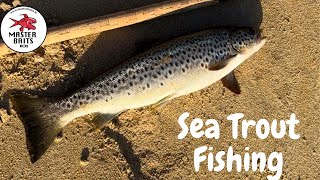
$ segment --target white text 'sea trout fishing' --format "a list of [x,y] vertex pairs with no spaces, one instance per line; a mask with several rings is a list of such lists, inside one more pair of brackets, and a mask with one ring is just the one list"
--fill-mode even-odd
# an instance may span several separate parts
[[96,128],[100,128],[107,122],[126,110],[152,105],[159,106],[174,98],[197,91],[206,87],[221,79],[224,86],[233,92],[239,94],[240,90],[238,83],[232,71],[246,59],[256,52],[265,44],[265,40],[260,38],[260,33],[249,29],[228,30],[224,29],[217,29],[215,30],[210,30],[178,38],[160,45],[134,57],[122,65],[104,74],[86,86],[70,96],[62,100],[56,101],[50,101],[28,96],[24,94],[16,95],[12,95],[11,99],[17,112],[22,120],[26,131],[28,149],[32,162],[37,161],[44,153],[48,148],[62,128],[74,119],[81,116],[89,114],[94,114],[97,116],[92,120]]

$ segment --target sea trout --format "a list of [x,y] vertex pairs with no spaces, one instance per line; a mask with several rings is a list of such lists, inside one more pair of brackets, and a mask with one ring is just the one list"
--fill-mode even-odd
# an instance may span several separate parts
[[221,29],[209,30],[178,38],[159,45],[141,54],[134,57],[128,61],[114,69],[102,75],[86,86],[65,99],[52,101],[42,98],[34,97],[24,94],[16,94],[11,96],[14,108],[22,121],[24,125],[27,139],[27,145],[31,161],[35,162],[43,155],[60,131],[65,126],[75,118],[89,114],[94,114],[95,118],[91,121],[97,129],[103,127],[105,123],[127,110],[152,105],[156,107],[164,104],[174,98],[188,94],[202,89],[221,79],[224,86],[236,94],[240,94],[240,87],[234,75],[233,70],[249,57],[259,50],[265,44],[266,40],[261,37],[260,32],[256,31],[249,29]]

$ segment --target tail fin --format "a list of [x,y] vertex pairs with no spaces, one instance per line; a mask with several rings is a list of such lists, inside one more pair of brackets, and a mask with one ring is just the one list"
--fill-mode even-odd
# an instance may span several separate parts
[[30,157],[32,163],[36,162],[45,152],[58,134],[62,128],[58,122],[58,113],[55,109],[50,108],[46,100],[35,97],[32,97],[25,94],[20,94],[18,95],[11,95],[10,99],[13,103],[14,108],[18,114],[25,128],[27,144],[28,150]]
[[15,20],[11,18],[10,18],[13,22],[14,20],[14,23],[10,28],[18,25],[19,23],[19,21]]

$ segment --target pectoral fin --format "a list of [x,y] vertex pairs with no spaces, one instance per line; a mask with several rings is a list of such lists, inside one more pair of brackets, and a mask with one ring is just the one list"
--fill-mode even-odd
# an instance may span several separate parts
[[94,129],[100,129],[104,127],[106,123],[110,121],[119,115],[121,113],[109,114],[96,113],[96,115],[92,120],[93,126],[94,124]]
[[235,53],[233,54],[231,54],[226,60],[215,62],[209,64],[208,69],[212,71],[214,71],[222,69],[236,56],[238,55]]
[[224,68],[227,64],[227,62],[225,61],[221,61],[223,62],[218,62],[213,64],[209,64],[209,65],[208,69],[212,71],[220,70],[220,69]]
[[236,94],[240,94],[241,92],[239,84],[234,74],[234,71],[231,71],[230,73],[221,79],[223,86],[227,88],[231,91]]

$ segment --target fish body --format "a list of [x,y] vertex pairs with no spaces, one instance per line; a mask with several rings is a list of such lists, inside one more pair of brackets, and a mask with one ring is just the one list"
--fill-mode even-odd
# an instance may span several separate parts
[[37,22],[36,19],[30,17],[29,18],[27,14],[23,14],[23,15],[25,17],[20,20],[19,21],[11,18],[10,19],[15,22],[14,23],[11,27],[16,27],[14,26],[20,25],[21,27],[19,28],[20,32],[23,32],[25,27],[26,28],[29,30],[35,30],[36,28],[33,24]]
[[[141,54],[134,57],[122,65],[102,75],[86,86],[63,100],[52,102],[46,102],[37,98],[32,98],[21,95],[17,95],[12,97],[16,109],[24,123],[26,130],[28,147],[32,162],[34,162],[44,153],[61,129],[75,118],[89,114],[96,114],[97,116],[93,119],[93,123],[99,128],[103,126],[107,120],[110,120],[125,110],[138,108],[150,105],[158,106],[163,104],[174,98],[188,94],[202,89],[221,79],[224,85],[232,91],[236,93],[240,93],[239,85],[233,74],[233,70],[238,66],[246,59],[256,52],[264,45],[265,41],[260,39],[260,33],[248,29],[234,30],[216,29],[218,30],[210,30],[178,38],[153,48]],[[32,103],[32,108],[25,108],[31,105]]]

